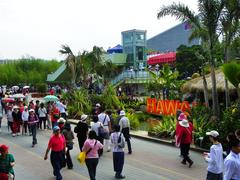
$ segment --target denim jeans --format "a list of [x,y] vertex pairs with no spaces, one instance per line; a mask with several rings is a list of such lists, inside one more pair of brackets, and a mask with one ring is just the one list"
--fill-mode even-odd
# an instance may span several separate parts
[[62,167],[63,155],[64,152],[62,151],[57,151],[59,152],[53,151],[51,151],[50,159],[53,169],[53,173],[55,177],[56,175],[56,180],[62,180],[62,176],[60,172],[60,171]]
[[30,130],[30,131],[32,134],[33,139],[32,143],[33,145],[37,144],[37,137],[36,139],[37,131],[37,124],[33,124],[29,126]]

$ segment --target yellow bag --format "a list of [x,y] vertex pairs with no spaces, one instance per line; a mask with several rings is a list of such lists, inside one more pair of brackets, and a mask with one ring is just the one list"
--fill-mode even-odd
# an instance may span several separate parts
[[84,152],[80,152],[77,159],[79,161],[80,165],[83,165],[85,162],[86,156],[86,152],[82,151]]

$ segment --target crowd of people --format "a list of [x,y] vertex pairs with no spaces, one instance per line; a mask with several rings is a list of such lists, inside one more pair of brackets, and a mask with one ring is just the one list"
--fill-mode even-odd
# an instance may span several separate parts
[[[120,179],[124,179],[123,170],[125,156],[124,149],[126,141],[128,154],[132,154],[132,150],[130,132],[130,122],[124,110],[119,110],[117,120],[113,120],[111,111],[106,111],[98,102],[94,107],[91,115],[82,114],[80,119],[72,131],[70,122],[67,119],[67,106],[63,99],[59,98],[60,101],[43,103],[38,101],[30,101],[28,105],[22,102],[14,103],[8,103],[0,107],[0,121],[5,113],[7,118],[9,130],[14,138],[20,135],[32,135],[32,147],[35,147],[37,143],[37,131],[51,129],[53,132],[49,140],[44,159],[47,160],[50,150],[50,161],[53,168],[53,175],[56,176],[56,180],[60,180],[63,178],[61,174],[61,169],[65,167],[69,169],[73,169],[73,164],[70,152],[74,147],[73,140],[76,134],[80,152],[86,152],[86,164],[90,179],[95,180],[98,162],[104,151],[108,152],[112,151],[113,157],[113,168],[115,172],[115,178]],[[227,138],[228,144],[227,154],[224,156],[223,148],[219,140],[219,133],[213,130],[206,133],[212,145],[209,152],[203,152],[203,159],[208,163],[206,180],[236,180],[240,179],[240,130],[236,130],[234,133],[230,133]],[[180,150],[180,155],[182,159],[181,163],[191,168],[194,163],[189,154],[190,146],[193,139],[193,132],[194,128],[192,123],[188,119],[188,115],[183,112],[177,112],[176,136],[176,145]],[[13,167],[15,163],[14,156],[8,153],[8,147],[5,145],[0,145],[0,177],[6,177],[14,179],[14,174]],[[86,121],[91,120],[90,126]]]
[[[208,164],[206,180],[236,180],[240,179],[240,130],[237,130],[234,132],[229,133],[228,137],[226,138],[228,143],[228,148],[225,155],[222,145],[219,141],[219,134],[215,129],[206,133],[212,145],[209,152],[204,152],[203,157]],[[180,156],[184,159],[180,162],[186,166],[187,162],[190,169],[192,167],[193,163],[189,156],[190,144],[192,143],[193,135],[193,124],[187,120],[187,115],[181,111],[177,113],[176,136],[175,134],[176,140],[176,146],[180,148]]]
[[[130,139],[130,122],[123,110],[119,111],[119,117],[117,123],[114,122],[111,116],[111,111],[106,111],[98,102],[93,109],[91,116],[83,114],[72,132],[70,121],[69,123],[67,119],[67,106],[63,99],[59,98],[59,102],[48,102],[45,104],[38,100],[34,101],[30,101],[28,105],[21,101],[19,102],[9,102],[0,107],[0,121],[5,113],[6,115],[8,129],[13,137],[20,136],[32,136],[32,147],[37,146],[37,131],[52,130],[53,132],[49,140],[44,159],[47,160],[49,152],[51,151],[50,156],[50,161],[53,168],[53,175],[56,176],[56,180],[61,180],[62,176],[60,172],[62,168],[67,167],[69,169],[73,169],[73,164],[70,152],[73,148],[74,131],[78,140],[79,148],[80,152],[85,151],[86,152],[86,164],[89,174],[91,180],[96,179],[96,170],[99,159],[103,153],[103,149],[106,149],[106,152],[110,152],[112,147],[115,178],[122,179],[126,177],[122,173],[124,162],[124,153],[123,149],[125,145],[125,139],[128,146],[128,153],[132,155],[132,151]],[[6,175],[6,172],[1,169],[5,161],[0,161],[0,172]],[[87,119],[91,119],[90,127],[87,123]],[[10,170],[14,164],[13,164],[7,173],[8,177],[10,177]],[[1,157],[4,157],[4,152],[1,151]],[[4,147],[8,149],[8,146],[2,145]],[[13,155],[11,159],[14,163]],[[14,173],[12,173],[12,177],[14,178]]]

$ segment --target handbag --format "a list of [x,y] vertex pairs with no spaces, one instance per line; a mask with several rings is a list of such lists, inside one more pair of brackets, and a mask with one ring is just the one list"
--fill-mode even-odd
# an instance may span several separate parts
[[105,123],[106,116],[106,114],[103,122],[103,125],[101,123],[100,126],[98,129],[98,136],[104,139],[105,139],[109,138],[109,132],[103,127],[104,123]]
[[[79,153],[77,160],[79,161],[80,165],[83,165],[85,162],[86,157],[88,153],[93,149],[91,147],[87,152],[83,151]],[[94,146],[93,147],[96,145],[97,141],[96,139]]]

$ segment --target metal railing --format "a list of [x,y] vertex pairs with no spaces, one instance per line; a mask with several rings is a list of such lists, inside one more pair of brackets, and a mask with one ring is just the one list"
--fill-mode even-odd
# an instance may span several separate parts
[[144,80],[146,81],[150,81],[152,78],[149,72],[145,71],[132,71],[126,70],[124,71],[113,79],[111,80],[111,84],[115,85],[119,83],[121,81],[123,81],[127,79],[130,80],[130,79],[142,81]]

